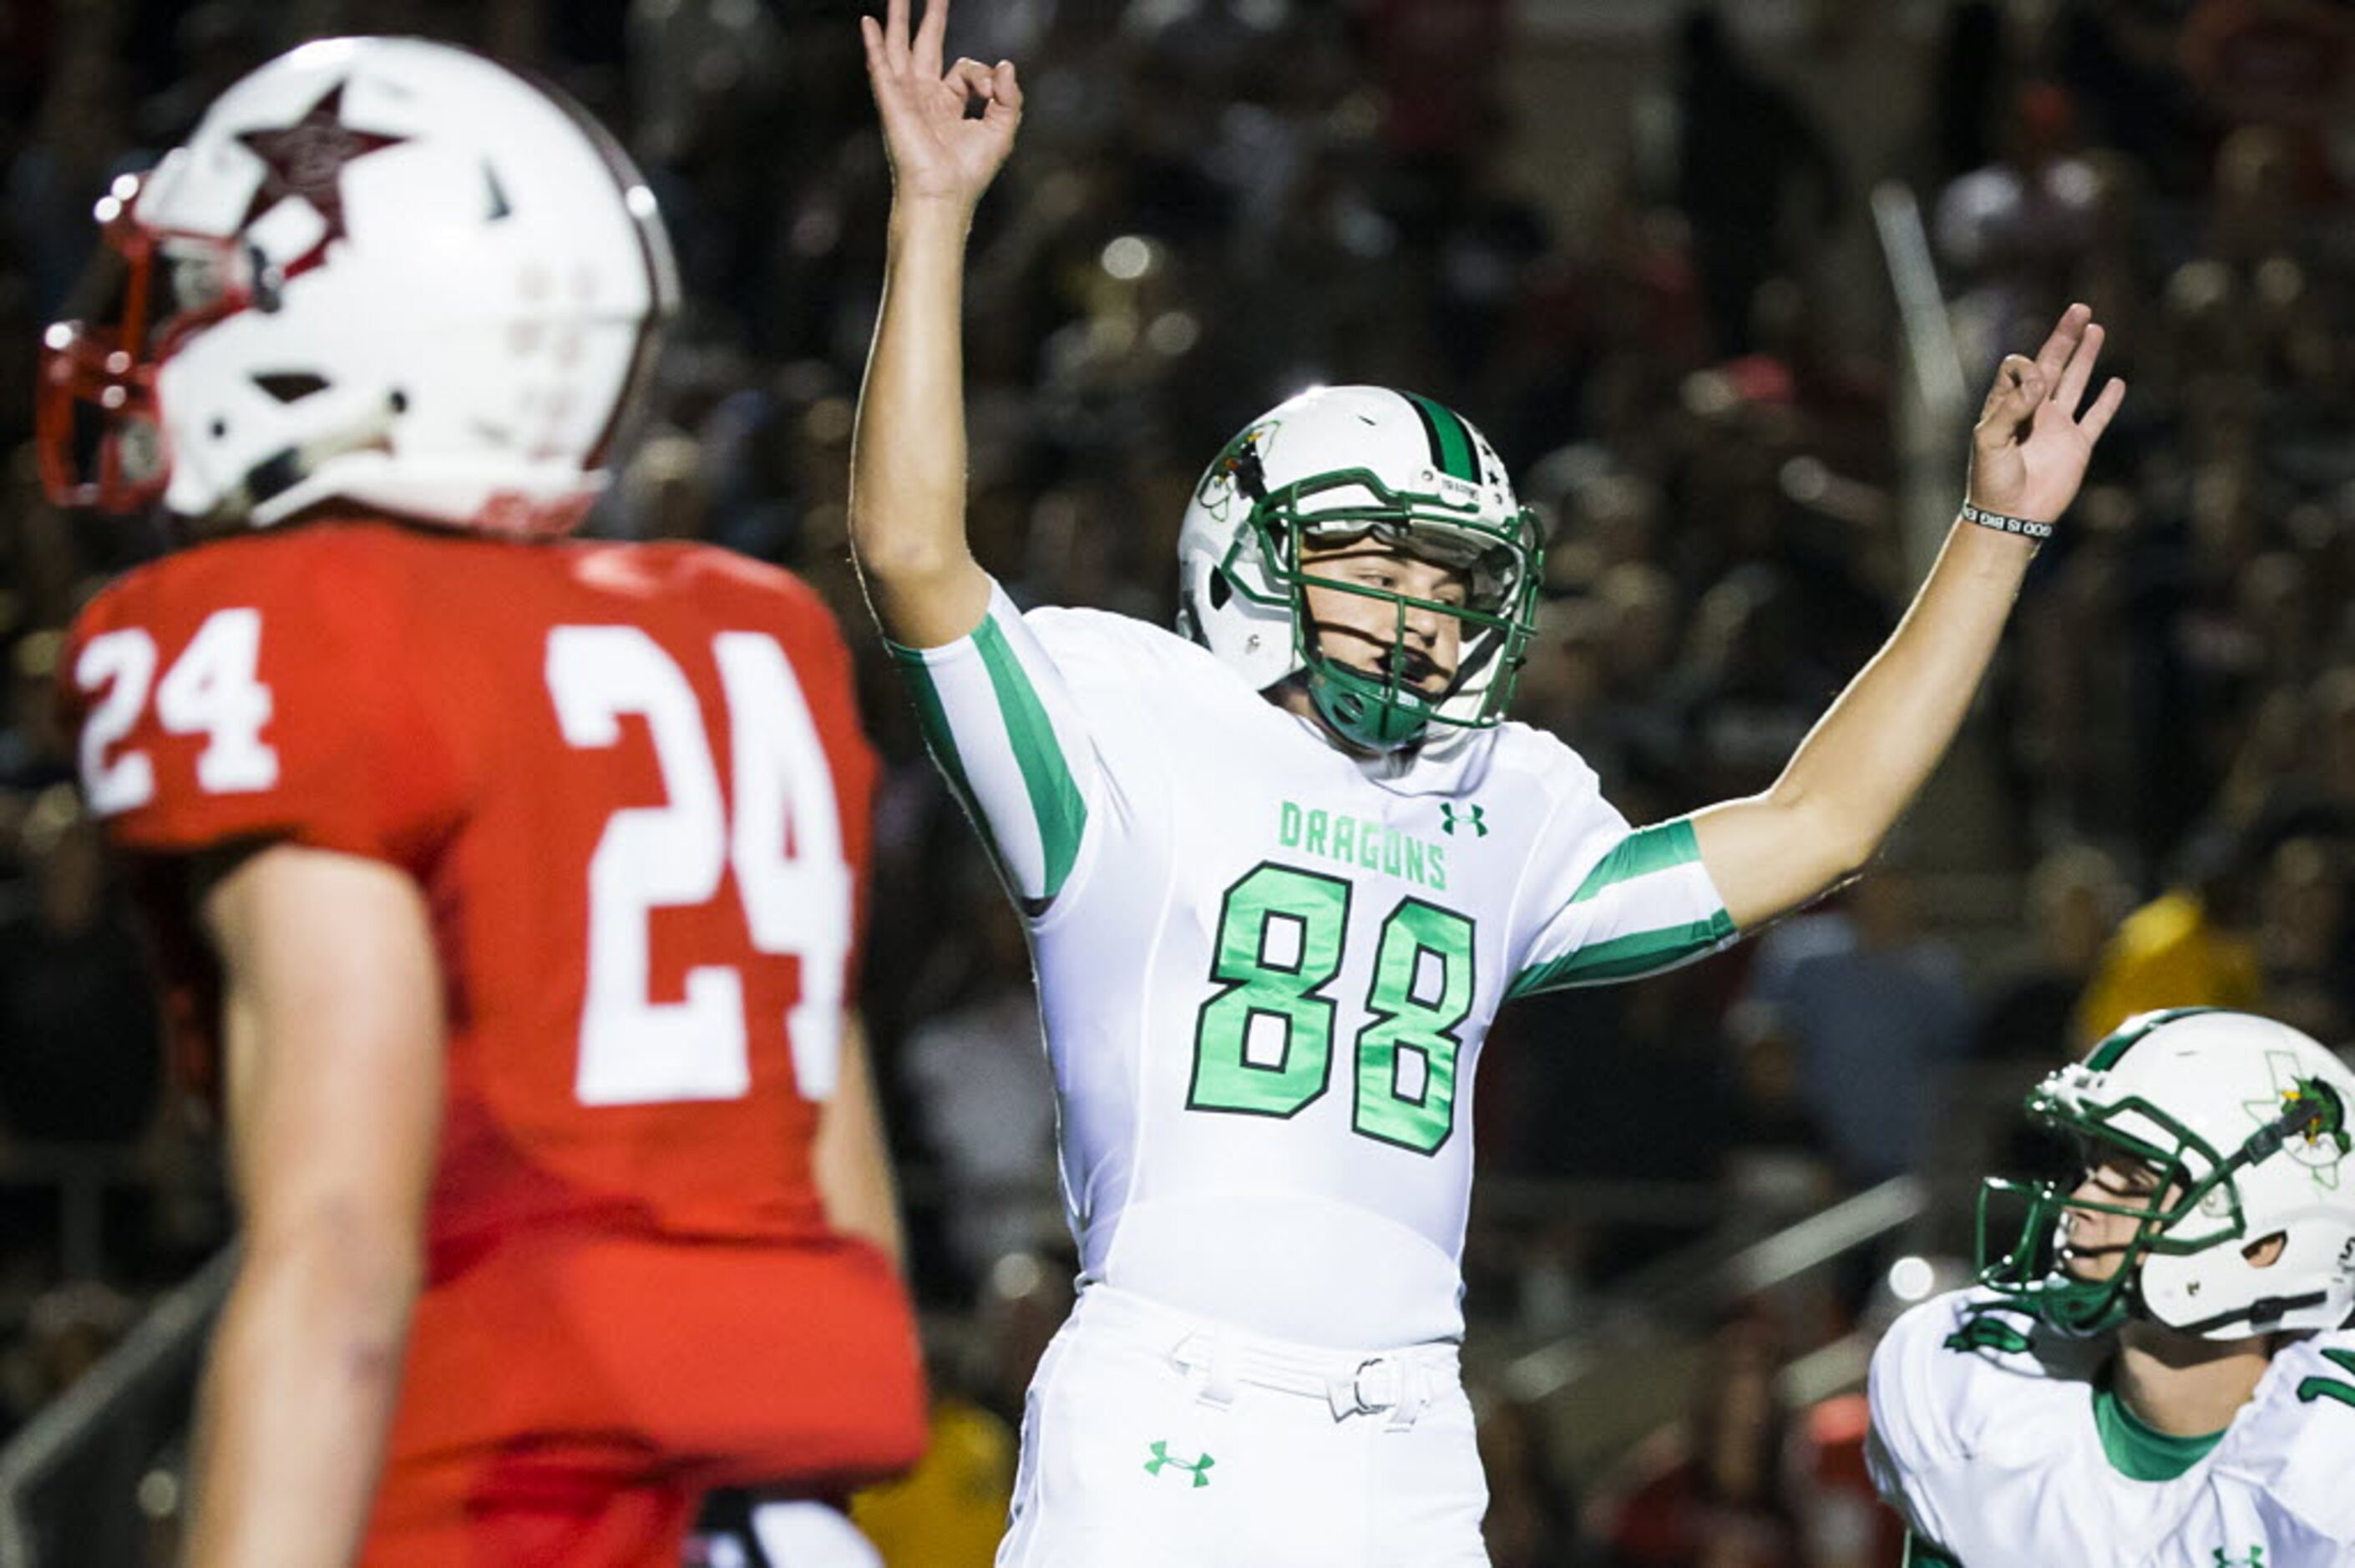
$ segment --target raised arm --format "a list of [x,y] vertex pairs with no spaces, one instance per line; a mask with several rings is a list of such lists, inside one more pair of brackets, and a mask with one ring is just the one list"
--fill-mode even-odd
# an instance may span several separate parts
[[871,607],[886,635],[910,647],[937,647],[966,636],[983,619],[988,600],[988,581],[970,554],[965,535],[965,455],[960,334],[965,242],[974,208],[1012,147],[1022,97],[1012,64],[942,63],[948,0],[932,0],[911,38],[909,0],[890,0],[883,21],[861,17],[868,73],[893,169],[894,193],[881,312],[862,390],[853,446],[849,535]]
[[348,1563],[358,1551],[401,1378],[409,1319],[422,1273],[421,1239],[441,1107],[442,997],[424,898],[407,875],[370,860],[281,843],[250,855],[212,886],[201,907],[221,964],[231,1172],[240,1206],[243,1255],[204,1373],[197,1419],[195,1512],[186,1560],[198,1568]]
[[[1796,907],[1862,868],[1921,788],[1952,740],[1987,664],[2037,545],[2031,538],[1959,519],[1899,628],[1806,737],[1774,784],[1763,794],[1706,809],[1692,820],[1701,857],[1736,926],[1746,928]],[[1985,513],[2046,524],[2059,517],[2077,493],[2090,453],[2124,398],[2124,384],[2113,378],[2080,417],[2104,335],[2086,306],[2072,305],[2032,360],[2011,355],[2000,366],[1974,433],[1968,501]]]

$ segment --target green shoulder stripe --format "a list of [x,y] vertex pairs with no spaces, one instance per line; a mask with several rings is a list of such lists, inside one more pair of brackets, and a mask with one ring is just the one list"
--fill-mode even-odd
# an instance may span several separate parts
[[981,836],[985,847],[1003,873],[1004,862],[992,834],[986,815],[981,810],[966,774],[946,712],[928,665],[917,652],[887,642],[887,647],[906,675],[916,708],[920,728],[954,797]]
[[1040,833],[1045,866],[1040,896],[1050,900],[1060,893],[1076,860],[1088,813],[1043,705],[995,620],[985,620],[974,635],[998,702]]
[[1646,932],[1634,933],[1585,948],[1520,973],[1508,989],[1508,999],[1552,989],[1631,979],[1665,969],[1719,945],[1735,933],[1732,916],[1721,910],[1706,919]]
[[1614,884],[1696,861],[1700,857],[1697,839],[1689,819],[1679,818],[1631,833],[1595,866],[1571,898],[1573,904],[1586,901]]

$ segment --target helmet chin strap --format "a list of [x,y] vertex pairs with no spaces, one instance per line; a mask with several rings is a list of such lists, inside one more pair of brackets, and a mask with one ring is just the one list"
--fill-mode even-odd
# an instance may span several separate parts
[[2245,1307],[2232,1309],[2207,1319],[2181,1324],[2169,1324],[2150,1315],[2146,1305],[2138,1315],[2146,1320],[2179,1333],[2200,1337],[2236,1321],[2247,1321],[2253,1335],[2271,1331],[2289,1312],[2326,1301],[2328,1293],[2319,1290],[2299,1295],[2259,1298]]
[[1429,710],[1417,694],[1345,666],[1330,665],[1301,673],[1313,705],[1328,728],[1350,747],[1377,755],[1389,755],[1408,749],[1423,741],[1429,726]]
[[389,404],[372,409],[341,428],[321,433],[302,443],[282,449],[255,464],[221,493],[206,514],[190,520],[190,526],[201,534],[225,531],[245,524],[252,513],[286,493],[332,459],[362,450],[389,450],[395,410]]
[[1405,634],[1405,606],[1395,606],[1394,637],[1379,659],[1383,670],[1369,670],[1329,655],[1322,646],[1327,631],[1345,633],[1381,648],[1377,639],[1355,628],[1305,620],[1303,679],[1316,711],[1333,732],[1349,746],[1377,755],[1391,755],[1417,746],[1424,737],[1442,696],[1425,693],[1413,681],[1415,665],[1436,673],[1436,663],[1409,642]]

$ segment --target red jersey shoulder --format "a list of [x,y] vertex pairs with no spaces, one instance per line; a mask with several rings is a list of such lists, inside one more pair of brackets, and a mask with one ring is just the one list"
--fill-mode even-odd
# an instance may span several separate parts
[[762,629],[794,633],[847,659],[847,649],[837,619],[818,592],[789,570],[706,544],[586,544],[579,546],[583,577],[607,581],[634,578],[660,592],[677,593],[703,607],[717,619],[761,622]]
[[542,641],[559,624],[635,624],[692,659],[719,631],[760,631],[781,645],[838,765],[862,779],[869,766],[853,698],[848,648],[822,599],[791,574],[708,546],[581,543],[538,545],[357,521],[324,523],[206,544],[133,572],[94,601],[77,623],[60,674],[86,792],[119,842],[136,850],[178,853],[239,838],[282,837],[420,868],[464,817],[470,779],[511,752],[523,693],[544,707]]
[[771,630],[783,647],[811,714],[835,749],[837,770],[846,792],[845,810],[862,818],[853,835],[864,843],[864,821],[878,766],[858,708],[853,656],[837,617],[817,590],[793,572],[709,545],[660,546],[675,555],[680,582],[691,598],[709,603],[715,614],[746,629]]
[[717,629],[757,630],[774,635],[784,648],[815,713],[828,726],[838,724],[865,740],[856,710],[851,652],[835,614],[816,590],[792,572],[714,546],[680,543],[577,544],[573,571],[584,583],[694,606],[697,617]]
[[128,575],[93,600],[75,622],[59,673],[62,703],[87,799],[120,845],[137,851],[181,853],[244,839],[283,838],[411,865],[429,854],[454,789],[448,766],[402,678],[399,605],[386,562],[388,528],[324,527],[220,540],[169,556]]

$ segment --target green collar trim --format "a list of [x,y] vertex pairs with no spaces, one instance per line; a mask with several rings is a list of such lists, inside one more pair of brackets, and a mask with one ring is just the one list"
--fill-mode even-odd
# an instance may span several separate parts
[[2105,1383],[2096,1388],[2094,1396],[2094,1415],[2103,1446],[2113,1467],[2131,1479],[2147,1482],[2169,1481],[2179,1477],[2212,1451],[2225,1435],[2223,1431],[2187,1437],[2158,1432],[2136,1416]]

